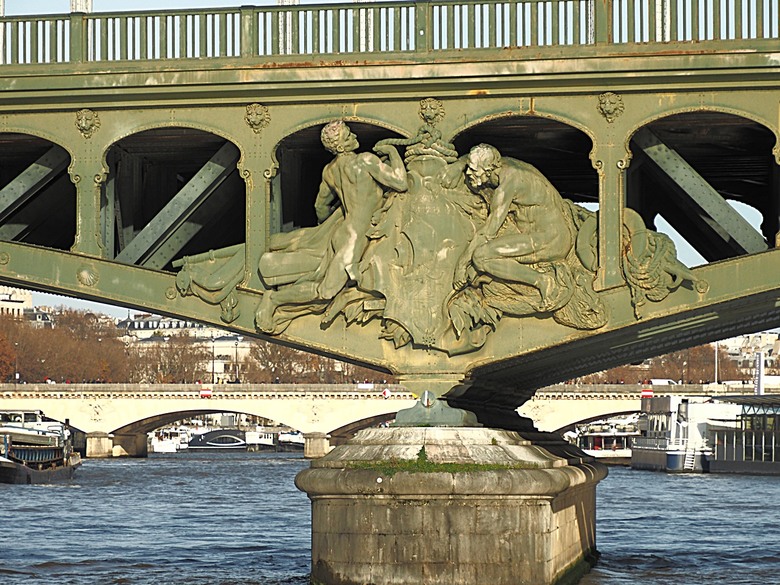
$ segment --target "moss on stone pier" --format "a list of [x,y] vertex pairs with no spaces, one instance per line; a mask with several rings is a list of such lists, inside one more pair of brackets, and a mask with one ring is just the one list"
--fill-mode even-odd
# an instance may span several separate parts
[[429,460],[424,445],[419,451],[416,459],[393,459],[385,461],[355,461],[347,463],[346,469],[363,469],[375,471],[381,475],[390,477],[399,472],[416,473],[456,473],[498,471],[517,469],[534,469],[542,467],[526,461],[509,464],[487,463],[468,463],[436,462]]

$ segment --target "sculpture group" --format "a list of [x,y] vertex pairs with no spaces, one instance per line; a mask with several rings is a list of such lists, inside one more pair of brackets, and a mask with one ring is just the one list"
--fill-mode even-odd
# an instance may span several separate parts
[[[281,334],[292,320],[304,314],[319,314],[325,328],[341,315],[348,324],[380,319],[383,336],[398,348],[405,345],[442,350],[452,355],[479,349],[504,316],[547,315],[563,325],[579,329],[598,329],[608,322],[607,310],[593,287],[595,275],[596,214],[561,197],[552,184],[533,165],[501,155],[494,147],[481,143],[459,158],[454,146],[444,141],[435,125],[444,113],[440,101],[429,98],[421,102],[420,115],[424,122],[414,138],[379,141],[371,153],[357,153],[358,140],[343,121],[330,122],[321,131],[322,144],[335,158],[325,167],[315,204],[319,225],[272,236],[270,250],[261,257],[258,270],[268,288],[256,312],[256,328],[267,334]],[[637,308],[648,298],[659,301],[685,279],[695,280],[691,272],[677,260],[673,245],[665,236],[645,230],[642,249],[628,249],[624,266]],[[639,274],[648,260],[661,270],[653,280]],[[628,226],[636,231],[636,217],[629,216]],[[405,147],[403,161],[397,148]]]
[[[322,146],[335,157],[325,166],[314,205],[319,225],[271,235],[269,250],[260,257],[258,269],[266,289],[255,313],[256,330],[273,336],[282,333],[294,319],[307,315],[319,315],[321,327],[328,328],[341,317],[348,325],[379,320],[382,338],[399,347],[434,349],[453,355],[479,350],[504,317],[549,317],[565,327],[591,331],[603,327],[609,319],[607,308],[594,288],[597,259],[597,214],[563,198],[542,173],[526,162],[504,156],[490,144],[478,144],[461,156],[435,126],[445,113],[440,101],[430,98],[421,101],[419,114],[423,123],[413,138],[380,140],[370,152],[358,153],[359,140],[343,120],[330,121],[321,131]],[[638,319],[647,300],[660,301],[687,279],[703,292],[708,286],[677,260],[675,247],[668,237],[647,229],[639,215],[628,208],[623,215],[623,271]],[[242,272],[231,267],[242,251],[231,250],[230,259],[209,269],[204,265],[214,257],[183,259],[177,281],[180,294],[193,294],[222,306],[223,319],[238,316],[232,293]]]

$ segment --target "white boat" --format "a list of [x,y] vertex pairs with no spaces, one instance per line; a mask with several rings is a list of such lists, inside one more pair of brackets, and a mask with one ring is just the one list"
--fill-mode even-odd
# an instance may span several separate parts
[[283,431],[278,433],[277,440],[277,451],[303,451],[305,441],[302,433],[298,431]]
[[638,423],[639,414],[625,416],[612,418],[576,425],[575,430],[564,435],[570,442],[577,445],[587,454],[607,464],[630,465],[632,441],[640,436]]
[[736,426],[741,409],[738,405],[714,401],[710,397],[674,395],[669,396],[642,398],[642,414],[645,419],[643,423],[646,428],[644,436],[634,440],[631,457],[631,468],[673,472],[704,472],[709,470],[709,461],[713,454],[711,435],[711,427],[727,425]]
[[82,463],[79,454],[72,451],[69,429],[60,423],[45,420],[41,411],[15,411],[13,412],[0,412],[0,483],[25,484],[48,483],[52,481],[72,478],[75,470]]
[[255,431],[246,431],[245,436],[245,440],[247,444],[247,450],[252,452],[265,451],[273,451],[276,447],[273,433],[269,432],[259,426]]
[[162,428],[149,434],[149,451],[155,453],[175,453],[187,449],[191,435],[189,429],[185,427],[180,427],[176,428]]

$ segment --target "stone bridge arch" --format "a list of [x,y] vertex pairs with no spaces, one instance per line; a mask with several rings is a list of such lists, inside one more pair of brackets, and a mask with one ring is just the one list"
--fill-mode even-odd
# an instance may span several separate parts
[[639,412],[641,408],[641,399],[638,389],[635,395],[631,394],[613,393],[598,394],[586,393],[581,394],[577,393],[537,392],[533,398],[520,407],[517,411],[523,416],[527,416],[533,420],[538,430],[546,432],[554,432],[559,433],[576,424],[626,414]]
[[383,385],[381,389],[361,390],[349,385],[338,387],[331,386],[279,384],[220,387],[214,390],[210,399],[201,397],[199,386],[187,385],[143,386],[107,385],[80,385],[52,387],[34,384],[11,392],[0,393],[2,408],[8,410],[41,410],[50,418],[63,422],[68,420],[72,428],[87,434],[87,456],[111,456],[112,452],[118,455],[141,456],[146,455],[146,433],[162,425],[196,414],[227,412],[257,416],[272,420],[324,440],[330,433],[359,421],[367,421],[375,417],[382,420],[392,419],[399,410],[411,407],[415,402],[414,396],[400,386]]

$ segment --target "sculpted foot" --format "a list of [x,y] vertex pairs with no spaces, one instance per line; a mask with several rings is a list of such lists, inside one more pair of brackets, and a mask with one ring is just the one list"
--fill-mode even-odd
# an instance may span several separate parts
[[271,298],[271,293],[267,292],[264,296],[255,314],[255,325],[258,330],[265,333],[273,333],[276,327],[273,317],[276,308]]

